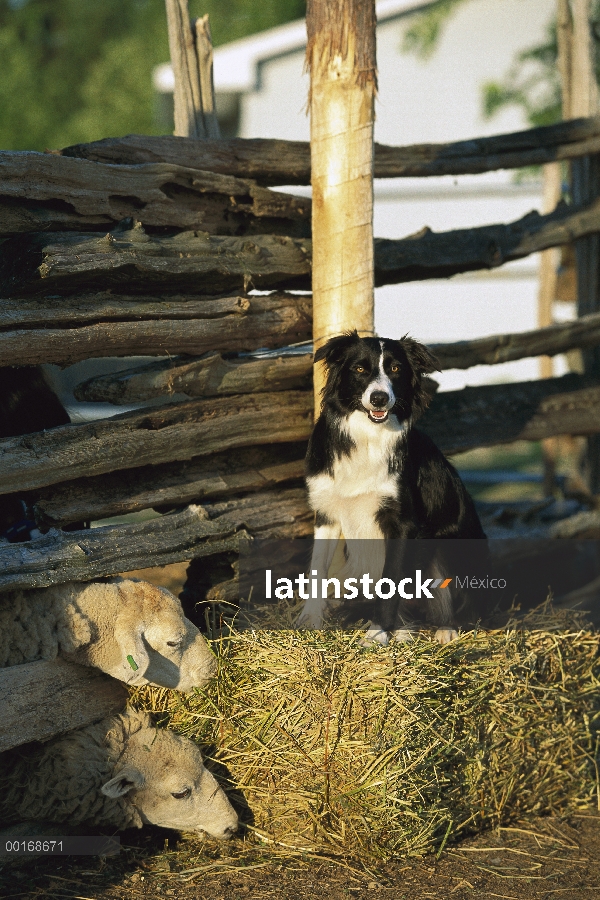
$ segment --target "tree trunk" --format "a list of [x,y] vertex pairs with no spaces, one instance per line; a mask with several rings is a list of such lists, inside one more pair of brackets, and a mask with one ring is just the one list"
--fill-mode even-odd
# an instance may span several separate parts
[[[307,61],[310,72],[311,154],[313,261],[313,338],[316,351],[329,337],[355,328],[362,336],[374,333],[373,193],[373,127],[376,84],[375,19],[375,0],[309,0],[307,7]],[[315,371],[315,407],[318,412],[324,372]]]

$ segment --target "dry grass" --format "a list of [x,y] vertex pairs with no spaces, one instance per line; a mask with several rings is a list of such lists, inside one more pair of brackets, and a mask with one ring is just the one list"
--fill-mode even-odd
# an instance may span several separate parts
[[[187,697],[161,689],[142,688],[133,694],[133,703],[162,714],[159,718],[207,749],[217,773],[229,778],[229,789],[252,813],[251,833],[274,848],[373,861],[441,849],[449,839],[496,825],[506,825],[529,813],[563,813],[598,803],[597,736],[599,714],[599,638],[573,621],[559,620],[545,607],[526,629],[467,634],[443,648],[424,636],[410,644],[364,650],[359,645],[360,631],[234,630],[214,643],[219,656],[219,676],[208,692]],[[277,611],[293,622],[293,609]]]

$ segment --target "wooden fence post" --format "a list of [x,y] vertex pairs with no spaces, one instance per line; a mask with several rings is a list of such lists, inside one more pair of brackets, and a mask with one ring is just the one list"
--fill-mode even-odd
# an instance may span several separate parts
[[[311,132],[313,272],[313,334],[315,350],[333,335],[355,328],[364,336],[374,333],[373,195],[373,129],[376,74],[375,0],[307,0],[307,64],[311,77],[310,98]],[[318,416],[323,373],[315,369],[315,409]]]
[[[553,305],[556,298],[557,284],[558,252],[556,248],[550,248],[540,253],[540,279],[538,299],[538,327],[543,328],[553,325]],[[556,208],[561,196],[561,170],[560,163],[550,163],[543,167],[543,213],[550,213]],[[555,486],[557,439],[549,438],[541,442],[544,466],[544,496],[551,496],[554,492]],[[540,378],[551,378],[553,373],[553,359],[549,356],[541,356],[540,361]]]
[[188,0],[165,0],[166,7],[170,52],[175,81],[174,94],[174,135],[195,138],[220,138],[214,95],[212,46],[208,15],[196,20],[190,20],[188,9]]
[[[591,0],[558,0],[558,28],[559,68],[561,72],[563,96],[563,118],[571,118],[597,115],[599,108],[598,88],[596,79],[594,43],[590,26]],[[600,235],[595,234],[577,240],[575,244],[577,272],[577,315],[581,316],[600,310]],[[595,155],[573,160],[571,164],[571,194],[573,204],[586,204],[600,196],[600,157]],[[596,435],[587,438],[587,450],[582,473],[589,489],[594,495],[600,493],[600,438]],[[589,373],[600,373],[600,349],[583,350],[584,372]]]

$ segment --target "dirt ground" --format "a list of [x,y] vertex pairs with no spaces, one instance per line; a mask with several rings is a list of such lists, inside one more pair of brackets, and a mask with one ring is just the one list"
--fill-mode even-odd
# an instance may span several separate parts
[[121,854],[114,858],[68,857],[6,864],[0,871],[0,896],[5,900],[27,898],[61,900],[126,900],[169,898],[173,900],[234,900],[252,898],[263,900],[344,900],[362,897],[401,900],[499,898],[506,900],[545,900],[552,897],[580,900],[600,899],[600,814],[589,813],[567,819],[531,819],[516,826],[469,838],[443,851],[438,860],[433,856],[365,868],[356,862],[333,862],[326,858],[274,857],[259,849],[245,851],[239,839],[227,844],[176,838],[173,833],[151,828],[123,834]]

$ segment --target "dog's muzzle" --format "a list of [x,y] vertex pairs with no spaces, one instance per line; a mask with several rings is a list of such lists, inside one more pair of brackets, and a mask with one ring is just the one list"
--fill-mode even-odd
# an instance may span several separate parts
[[387,392],[380,390],[374,390],[369,397],[369,406],[365,408],[371,421],[378,423],[382,423],[387,420],[389,411],[394,404],[394,400],[392,400]]

